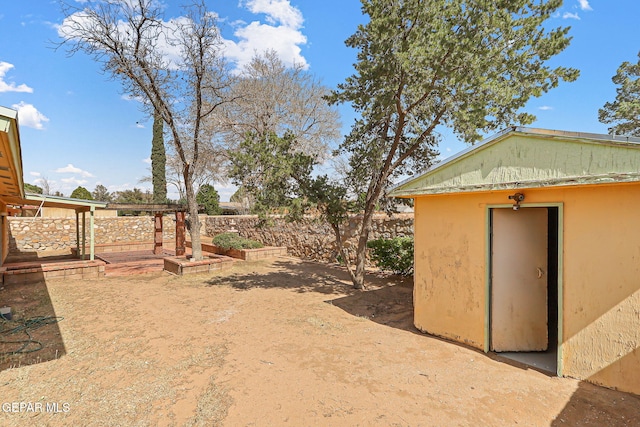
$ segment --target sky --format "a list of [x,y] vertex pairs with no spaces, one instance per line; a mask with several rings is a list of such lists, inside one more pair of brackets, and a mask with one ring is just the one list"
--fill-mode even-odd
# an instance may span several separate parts
[[[92,192],[99,183],[112,192],[135,188],[150,189],[151,185],[140,180],[150,175],[151,121],[141,112],[139,104],[123,93],[120,85],[101,72],[100,65],[82,53],[71,55],[63,48],[55,48],[60,39],[58,32],[64,18],[57,0],[0,0],[0,36],[3,41],[0,50],[0,105],[18,110],[25,182],[38,185],[46,178],[52,191],[58,191],[67,196],[80,184]],[[334,88],[352,74],[357,52],[343,43],[367,18],[362,15],[360,0],[207,0],[207,7],[217,14],[228,57],[238,68],[246,63],[257,50],[274,49],[286,64],[301,63],[327,86]],[[548,65],[578,68],[582,73],[576,82],[564,83],[541,97],[531,99],[524,110],[538,117],[530,127],[607,134],[607,126],[597,121],[598,108],[615,99],[616,87],[610,80],[623,61],[636,62],[640,46],[640,0],[565,0],[561,9],[548,23],[549,27],[570,26],[573,39],[569,47],[550,61]],[[468,147],[445,130],[439,149],[443,159]],[[344,134],[348,133],[355,116],[347,104],[340,107]],[[181,16],[180,0],[162,0],[167,6],[167,18]],[[215,183],[222,201],[227,201],[236,189],[230,184]],[[169,186],[169,198],[177,198],[176,190]],[[65,0],[80,7],[85,1]]]

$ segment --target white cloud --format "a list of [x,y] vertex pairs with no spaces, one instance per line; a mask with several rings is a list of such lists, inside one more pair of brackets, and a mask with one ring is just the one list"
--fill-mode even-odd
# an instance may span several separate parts
[[145,127],[142,123],[136,122],[136,128],[142,129],[146,128]]
[[33,89],[25,84],[16,85],[13,81],[9,83],[5,82],[4,78],[6,74],[10,69],[14,68],[14,65],[6,62],[0,61],[0,93],[7,92],[21,92],[32,93]]
[[308,63],[302,55],[300,45],[307,44],[307,37],[300,31],[304,20],[301,12],[290,4],[289,0],[248,0],[242,5],[255,14],[265,13],[267,24],[255,21],[248,24],[237,22],[234,34],[238,41],[224,40],[226,56],[236,63],[238,69],[249,63],[254,55],[269,50],[274,50],[285,64],[290,66],[296,64],[308,69]]
[[147,164],[151,164],[152,162],[150,157],[143,159],[142,161]]
[[305,58],[301,54],[301,49],[299,45],[305,44],[307,40],[305,36],[298,30],[291,28],[282,26],[276,27],[259,23],[260,22],[253,22],[247,26],[236,30],[235,34],[239,41],[237,42],[225,40],[226,55],[236,63],[238,70],[250,63],[256,52],[260,53],[270,50],[274,50],[278,55],[285,65],[290,66],[294,64],[301,65],[304,69],[308,68],[308,64]]
[[36,177],[42,176],[40,172],[31,171],[30,173],[29,171],[29,175]]
[[70,178],[65,178],[61,179],[62,182],[66,184],[71,184],[79,186],[82,185],[86,184],[88,182],[87,180],[79,179],[78,179],[74,177],[68,177]]
[[593,10],[589,4],[589,1],[587,0],[578,0],[579,5],[580,9],[585,11],[589,11]]
[[545,106],[547,105],[538,107],[539,110],[547,111],[549,110],[553,110],[553,107],[549,106]]
[[18,111],[18,117],[20,125],[33,128],[40,130],[44,129],[44,123],[48,122],[50,118],[48,118],[36,109],[32,104],[28,104],[23,101],[18,104],[13,104],[11,107]]
[[[264,22],[256,20],[248,24],[244,22],[235,22],[234,40],[223,40],[226,56],[240,69],[250,62],[254,54],[272,50],[276,51],[283,63],[289,66],[296,64],[308,69],[308,63],[302,55],[300,45],[307,44],[307,38],[301,31],[304,19],[300,10],[290,4],[290,0],[242,0],[240,5],[252,13],[265,15]],[[176,67],[180,57],[179,47],[166,41],[176,33],[178,25],[186,23],[187,17],[176,17],[164,23],[166,30],[166,37],[159,37],[157,41],[160,48],[164,53],[165,59]],[[73,22],[81,23],[90,19],[88,15],[81,11],[66,18],[61,25],[57,26],[58,35],[62,38],[74,38]],[[119,23],[120,30],[124,34],[124,23]],[[131,100],[138,100],[124,95],[122,99]]]
[[580,20],[580,18],[578,14],[576,13],[565,12],[562,16],[563,19],[573,19]]
[[68,164],[67,166],[54,170],[54,172],[59,173],[70,173],[79,174],[83,177],[94,177],[94,175],[89,172],[76,167],[72,164]]
[[271,24],[276,24],[279,22],[286,27],[295,28],[301,28],[304,20],[300,10],[290,5],[290,0],[247,0],[244,6],[250,11],[255,14],[263,13],[267,15],[267,21]]

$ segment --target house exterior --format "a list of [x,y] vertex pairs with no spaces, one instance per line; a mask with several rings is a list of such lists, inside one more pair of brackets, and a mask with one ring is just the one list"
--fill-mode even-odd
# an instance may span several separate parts
[[640,395],[640,138],[555,131],[515,127],[506,130],[438,164],[426,172],[395,187],[389,195],[415,199],[415,224],[414,323],[421,331],[462,343],[486,352],[528,354],[554,354],[556,375],[572,377]]

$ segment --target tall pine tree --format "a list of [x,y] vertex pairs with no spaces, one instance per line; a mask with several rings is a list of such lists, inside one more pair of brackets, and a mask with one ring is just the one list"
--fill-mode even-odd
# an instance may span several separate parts
[[153,197],[154,203],[159,204],[166,203],[167,199],[166,170],[166,156],[163,133],[163,120],[161,114],[155,111],[154,115],[151,157],[152,173]]

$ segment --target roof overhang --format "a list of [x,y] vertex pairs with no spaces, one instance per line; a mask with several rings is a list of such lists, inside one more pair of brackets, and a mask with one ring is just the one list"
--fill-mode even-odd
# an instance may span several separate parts
[[0,201],[6,197],[24,197],[24,188],[22,162],[19,130],[18,123],[18,115],[17,111],[4,107],[0,106]]
[[38,194],[27,193],[24,197],[8,197],[4,199],[6,203],[17,206],[29,205],[43,207],[70,209],[74,210],[77,212],[85,212],[100,209],[104,209],[108,206],[106,202],[79,199],[55,196]]
[[517,127],[505,130],[435,165],[421,175],[408,179],[392,188],[388,195],[392,197],[414,197],[420,195],[457,193],[514,189],[640,181],[640,138]]

